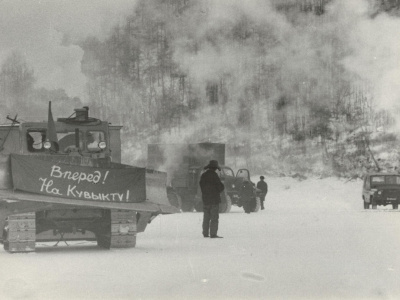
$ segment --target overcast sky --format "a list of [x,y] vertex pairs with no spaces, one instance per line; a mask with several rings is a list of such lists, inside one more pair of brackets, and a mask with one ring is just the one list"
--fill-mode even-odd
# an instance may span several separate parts
[[28,65],[34,69],[38,87],[42,86],[49,89],[64,88],[71,97],[77,96],[84,98],[83,90],[86,80],[80,70],[80,63],[83,53],[82,49],[72,44],[68,45],[61,44],[63,38],[66,34],[73,40],[93,35],[101,39],[105,37],[114,24],[124,21],[125,17],[131,12],[137,0],[1,0],[0,5],[0,64],[14,49],[25,55]]

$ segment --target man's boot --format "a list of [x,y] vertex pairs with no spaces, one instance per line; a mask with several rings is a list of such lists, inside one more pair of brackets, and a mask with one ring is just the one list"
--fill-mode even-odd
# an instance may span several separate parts
[[211,235],[210,238],[223,238],[223,237],[216,235]]

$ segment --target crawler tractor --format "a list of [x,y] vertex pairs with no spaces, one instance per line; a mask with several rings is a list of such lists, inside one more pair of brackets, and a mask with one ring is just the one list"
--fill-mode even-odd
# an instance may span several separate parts
[[170,204],[167,198],[166,173],[144,168],[121,164],[121,144],[120,131],[122,127],[111,125],[105,121],[90,117],[88,108],[75,109],[75,113],[71,117],[58,119],[54,122],[49,102],[48,122],[20,122],[15,118],[8,118],[12,124],[0,126],[0,225],[3,229],[2,242],[7,252],[28,252],[35,251],[37,241],[59,241],[82,240],[97,241],[98,246],[106,248],[134,247],[136,243],[136,234],[144,231],[148,223],[159,214],[166,214],[180,212]]

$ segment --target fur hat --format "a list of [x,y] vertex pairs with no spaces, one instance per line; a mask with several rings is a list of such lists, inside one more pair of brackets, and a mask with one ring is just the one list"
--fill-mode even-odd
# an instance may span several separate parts
[[217,160],[210,160],[208,165],[203,168],[206,169],[216,169],[221,170],[220,166],[219,165]]

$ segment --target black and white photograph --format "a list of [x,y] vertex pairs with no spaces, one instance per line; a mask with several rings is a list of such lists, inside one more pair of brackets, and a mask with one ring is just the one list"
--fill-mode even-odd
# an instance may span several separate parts
[[400,0],[0,0],[0,299],[58,300],[239,299],[307,300],[334,299],[400,300]]

